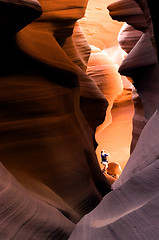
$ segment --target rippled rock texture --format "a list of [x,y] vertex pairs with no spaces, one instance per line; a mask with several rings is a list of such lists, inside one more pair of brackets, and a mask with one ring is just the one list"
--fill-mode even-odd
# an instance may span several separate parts
[[159,177],[158,169],[159,165],[158,154],[158,146],[159,132],[156,130],[159,123],[159,112],[157,110],[147,124],[141,134],[135,149],[128,162],[128,163],[119,179],[113,184],[113,191],[107,195],[97,207],[97,208],[83,218],[77,225],[73,233],[69,239],[91,239],[110,239],[114,240],[119,239],[135,239],[139,240],[143,238],[147,240],[151,239],[158,240],[159,228],[157,223],[159,218],[158,209],[159,193],[159,189],[158,185]]
[[[0,215],[0,233],[1,239],[68,239],[76,223],[84,215],[93,209],[110,190],[110,185],[100,169],[95,152],[94,132],[97,126],[103,122],[108,102],[95,83],[85,72],[90,53],[90,49],[76,21],[83,16],[87,5],[87,1],[59,1],[44,0],[38,1],[34,0],[8,1],[0,1],[0,5],[4,6],[5,11],[1,12],[5,17],[6,26],[2,18],[0,18],[1,23],[7,33],[0,41],[1,58],[0,85],[0,145],[1,164],[0,169],[1,174],[0,191],[0,211],[4,213]],[[9,13],[13,11],[11,17]]]
[[[144,121],[144,126],[140,127],[139,138],[133,147],[134,149],[127,164],[118,180],[112,185],[113,191],[103,198],[97,208],[83,218],[77,225],[73,233],[69,239],[109,239],[113,240],[120,239],[134,239],[138,240],[143,239],[150,240],[148,239],[158,240],[159,228],[157,223],[159,219],[158,210],[159,193],[158,182],[159,181],[158,174],[158,161],[159,152],[158,148],[159,138],[158,123],[159,125],[158,92],[158,62],[156,53],[158,53],[158,30],[156,26],[158,21],[154,22],[157,17],[157,10],[154,10],[155,5],[150,1],[141,0],[131,1],[126,1],[122,0],[109,6],[110,13],[114,19],[123,20],[127,22],[122,29],[119,38],[122,46],[128,54],[122,63],[119,69],[120,73],[125,75],[131,77],[136,88],[133,95],[134,100],[137,106],[134,118],[138,118],[139,122]],[[138,125],[134,122],[134,127]],[[152,22],[154,26],[152,29]],[[150,11],[152,15],[151,19]]]
[[133,98],[136,109],[133,121],[134,123],[132,144],[131,148],[134,149],[138,138],[145,124],[150,118],[157,109],[159,100],[158,95],[159,88],[158,84],[158,69],[156,53],[151,16],[146,1],[142,1],[138,3],[137,1],[129,0],[125,5],[125,1],[121,0],[109,6],[110,14],[113,18],[121,21],[126,21],[120,32],[118,39],[121,46],[128,54],[122,63],[119,69],[119,72],[124,75],[131,77],[133,79],[133,83],[136,89],[135,94]]
[[[120,73],[132,78],[137,91],[134,98],[141,111],[137,112],[140,122],[146,123],[133,152],[121,176],[112,186],[112,191],[109,183],[100,169],[95,151],[96,144],[94,136],[95,130],[104,120],[107,107],[112,104],[112,100],[121,92],[123,85],[120,75],[114,70],[114,66],[109,58],[109,54],[114,48],[106,53],[100,49],[94,52],[89,59],[91,49],[84,37],[77,20],[83,17],[87,6],[87,0],[80,1],[22,0],[17,1],[1,0],[0,4],[2,8],[0,22],[2,37],[0,41],[1,58],[0,85],[0,152],[1,160],[0,171],[1,175],[0,190],[0,235],[2,240],[17,239],[60,239],[85,239],[89,240],[98,239],[158,239],[159,230],[158,225],[159,178],[158,169],[158,127],[159,123],[158,102],[158,72],[156,50],[156,46],[158,42],[156,29],[154,38],[150,11],[154,22],[155,15],[149,2],[150,12],[146,1],[142,0],[138,3],[133,1],[120,1],[108,7],[112,17],[127,22],[122,29],[119,41],[122,47],[128,54],[119,68]],[[100,79],[93,76],[94,72],[98,75],[98,69],[93,69],[97,63],[101,68]],[[115,86],[109,94],[108,88],[112,88],[111,76],[116,78]],[[107,77],[108,70],[112,71]]]
[[[105,96],[109,104],[107,109],[105,121],[96,129],[96,138],[98,145],[96,152],[100,163],[100,154],[102,149],[106,149],[110,154],[109,161],[118,161],[121,165],[123,169],[130,155],[130,149],[132,126],[132,117],[134,109],[131,99],[132,91],[132,86],[125,76],[119,76],[118,69],[124,57],[125,53],[119,46],[117,37],[123,22],[119,22],[112,20],[107,9],[108,4],[110,4],[113,0],[98,0],[100,1],[93,0],[89,0],[85,15],[83,18],[78,21],[83,32],[92,50],[87,67],[87,73],[96,83]],[[121,141],[120,135],[123,136]]]

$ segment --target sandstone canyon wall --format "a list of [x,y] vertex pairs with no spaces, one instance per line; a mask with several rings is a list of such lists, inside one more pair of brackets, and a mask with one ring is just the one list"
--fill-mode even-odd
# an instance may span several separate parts
[[1,42],[0,107],[1,145],[0,149],[1,163],[0,203],[0,211],[4,213],[0,217],[0,233],[1,239],[68,239],[75,225],[80,218],[97,206],[105,194],[111,190],[109,182],[101,172],[95,152],[94,132],[97,126],[103,122],[108,103],[104,96],[92,79],[85,72],[90,52],[90,48],[84,38],[76,21],[84,15],[87,1],[58,1],[44,0],[38,1],[34,0],[8,1],[0,1],[1,13]]
[[85,15],[83,18],[78,21],[87,40],[92,49],[92,50],[87,67],[87,74],[92,77],[105,96],[109,103],[106,114],[105,121],[97,128],[95,137],[98,143],[98,146],[96,152],[100,163],[100,153],[102,149],[106,149],[110,153],[109,160],[111,162],[118,161],[123,169],[130,155],[130,147],[132,135],[131,136],[132,128],[132,119],[134,108],[131,98],[132,98],[132,85],[125,76],[119,76],[118,69],[123,59],[125,52],[120,48],[117,40],[118,34],[123,23],[112,20],[107,9],[108,4],[112,2],[111,0],[102,0],[98,1],[94,0],[89,0]]
[[[119,179],[113,185],[113,191],[103,198],[97,208],[83,218],[77,225],[70,239],[119,239],[134,239],[138,240],[143,239],[150,240],[148,239],[158,240],[159,228],[157,223],[159,219],[158,210],[159,193],[158,182],[158,159],[159,153],[158,149],[159,139],[158,123],[159,125],[158,92],[158,45],[157,12],[154,2],[145,0],[127,1],[121,0],[107,7],[112,17],[120,21],[126,21],[120,33],[119,42],[128,54],[122,63],[119,69],[120,73],[133,78],[133,83],[136,89],[134,93],[134,97],[136,102],[136,109],[134,119],[134,130],[132,153]],[[137,136],[134,135],[136,130],[138,130]]]
[[[130,1],[122,0],[109,6],[110,13],[114,19],[127,22],[120,32],[119,41],[122,47],[128,54],[119,68],[120,73],[132,78],[136,90],[134,96],[136,103],[136,112],[134,118],[134,124],[133,152],[119,179],[111,186],[101,171],[98,162],[95,152],[96,144],[94,135],[97,127],[104,122],[106,110],[110,108],[116,96],[121,93],[124,84],[113,63],[110,59],[109,54],[114,48],[104,54],[105,46],[100,41],[100,50],[92,47],[93,51],[90,58],[91,49],[84,37],[77,20],[83,17],[87,6],[87,0],[76,1],[42,0],[0,0],[0,24],[2,37],[0,41],[1,55],[0,88],[0,151],[1,161],[0,170],[1,174],[0,191],[0,235],[2,240],[22,239],[26,240],[55,239],[87,240],[100,239],[136,239],[157,240],[159,232],[158,223],[159,218],[158,213],[159,179],[158,168],[158,142],[159,137],[158,126],[159,122],[158,103],[158,68],[156,55],[158,47],[158,41],[156,27],[154,40],[152,23],[148,6],[146,0]],[[94,77],[94,73],[98,73],[99,68],[93,69],[98,61],[101,78]],[[152,15],[152,20],[156,17],[151,8],[151,3],[148,1]],[[135,129],[138,129],[139,140],[137,140]],[[111,77],[115,78],[113,88]]]
[[150,118],[156,110],[158,106],[158,70],[156,52],[154,44],[154,40],[151,17],[147,6],[147,2],[142,3],[144,7],[142,11],[136,1],[127,1],[127,5],[124,1],[120,1],[109,6],[110,14],[114,19],[121,21],[121,20],[126,22],[120,32],[119,37],[119,42],[121,46],[128,54],[120,66],[119,71],[122,74],[132,78],[133,80],[133,84],[137,91],[138,97],[135,90],[134,101],[136,109],[133,121],[134,125],[133,129],[132,150],[134,149],[138,138],[145,124]]

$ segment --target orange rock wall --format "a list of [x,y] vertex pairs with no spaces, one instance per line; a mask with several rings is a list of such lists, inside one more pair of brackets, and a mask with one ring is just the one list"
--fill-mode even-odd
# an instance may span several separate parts
[[[92,210],[110,190],[110,184],[101,171],[98,162],[95,152],[94,130],[104,119],[107,106],[107,101],[95,83],[85,72],[90,52],[90,48],[85,39],[76,21],[83,16],[87,5],[87,1],[39,1],[33,0],[27,1],[23,0],[19,2],[7,2],[6,15],[16,5],[15,15],[19,16],[19,23],[33,8],[35,13],[29,23],[25,22],[26,27],[19,25],[15,31],[10,31],[9,36],[4,34],[4,39],[1,43],[1,60],[0,87],[1,91],[0,102],[0,124],[1,128],[0,139],[1,146],[0,151],[2,165],[0,170],[3,177],[0,184],[1,210],[5,207],[9,208],[0,219],[5,224],[1,224],[0,233],[2,239],[11,239],[15,238],[26,239],[67,239],[74,228],[74,224],[85,214]],[[12,29],[12,23],[10,18],[6,20],[10,23],[8,30]],[[18,11],[25,10],[22,17]],[[22,30],[15,34],[21,26]],[[11,225],[12,231],[7,231]],[[14,224],[10,224],[14,217]],[[2,1],[5,6],[7,1]],[[5,190],[8,197],[4,194]]]

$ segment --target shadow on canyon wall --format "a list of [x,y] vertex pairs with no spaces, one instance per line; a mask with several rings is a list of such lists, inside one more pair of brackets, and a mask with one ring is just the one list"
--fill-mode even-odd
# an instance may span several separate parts
[[[103,123],[108,105],[112,104],[107,91],[112,84],[109,78],[110,84],[95,81],[90,73],[86,75],[86,71],[91,49],[76,21],[84,16],[88,1],[61,1],[41,0],[18,0],[12,1],[0,0],[1,51],[0,92],[0,151],[1,161],[0,170],[1,174],[0,191],[0,235],[2,240],[17,239],[57,239],[61,240],[66,239],[123,239],[157,239],[159,232],[157,223],[159,218],[158,213],[159,179],[158,168],[158,143],[159,139],[158,124],[159,119],[158,106],[158,63],[156,55],[158,44],[156,25],[154,25],[155,36],[153,33],[152,21],[156,18],[156,12],[152,11],[150,1],[143,0],[135,1],[131,0],[127,1],[122,0],[109,6],[110,15],[115,19],[125,21],[128,25],[120,32],[119,39],[121,46],[128,54],[120,66],[119,71],[122,74],[132,78],[137,92],[137,97],[142,105],[142,111],[138,111],[138,104],[136,104],[132,145],[132,153],[129,160],[120,177],[112,186],[101,171],[96,154],[95,129]],[[121,84],[112,97],[113,98],[121,92]],[[135,129],[140,129],[138,134],[140,140],[136,140]],[[133,36],[129,46],[124,44]],[[135,125],[142,119],[144,124]],[[151,22],[150,11],[153,17]],[[109,60],[106,56],[105,61]]]

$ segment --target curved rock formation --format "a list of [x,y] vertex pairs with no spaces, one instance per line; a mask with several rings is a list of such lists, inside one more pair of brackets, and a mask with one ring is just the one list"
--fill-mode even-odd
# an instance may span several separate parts
[[[158,239],[159,229],[157,224],[159,217],[158,212],[159,190],[158,184],[159,178],[158,169],[159,165],[158,154],[158,132],[156,135],[156,128],[159,123],[159,114],[157,111],[146,126],[141,134],[140,138],[134,151],[131,158],[130,158],[127,166],[124,170],[121,176],[114,184],[114,190],[105,197],[95,210],[83,218],[77,226],[69,239],[92,239],[109,239],[113,240],[118,239],[136,239],[138,240],[143,239],[149,240],[150,238],[154,239]],[[153,147],[154,152],[152,152],[152,141],[154,149]],[[142,152],[141,149],[145,149],[145,152]]]
[[111,19],[109,15],[109,11],[107,9],[108,4],[109,4],[113,1],[111,0],[98,0],[100,1],[93,0],[89,0],[85,15],[79,22],[83,32],[89,44],[97,47],[103,50],[111,47],[118,46],[117,36],[123,23],[116,22]]
[[[94,129],[104,120],[107,102],[104,96],[91,78],[84,72],[89,53],[89,47],[85,43],[86,54],[82,53],[80,41],[74,40],[73,31],[76,20],[83,16],[87,2],[63,1],[60,6],[58,1],[51,1],[40,0],[43,12],[41,17],[24,28],[14,36],[7,39],[1,46],[1,55],[0,88],[1,92],[0,99],[0,116],[1,136],[0,140],[1,146],[0,151],[2,166],[1,170],[4,177],[1,183],[2,188],[0,204],[2,212],[4,200],[5,206],[10,208],[0,218],[1,222],[0,235],[5,239],[12,239],[16,236],[22,239],[46,239],[67,239],[77,221],[85,214],[92,210],[111,189],[108,181],[101,171],[95,154]],[[9,200],[3,198],[3,191],[12,196]],[[13,231],[6,231],[9,227],[14,216]],[[67,31],[60,40],[60,28]],[[92,104],[91,118],[86,109]],[[99,110],[99,116],[95,116],[95,109]],[[80,31],[76,29],[74,34],[80,33],[82,38]],[[18,15],[18,9],[14,12]],[[2,186],[8,183],[7,187]],[[22,203],[25,198],[26,202]],[[23,216],[22,221],[19,219]]]
[[130,53],[130,52],[139,40],[143,33],[144,32],[142,32],[138,30],[137,30],[128,24],[126,23],[125,22],[121,29],[118,36],[118,40],[121,47],[127,54]]
[[[154,26],[155,35],[155,43],[154,41],[153,32],[151,26],[151,20],[147,3],[148,2],[152,16],[152,20],[156,18],[157,11],[151,8],[153,5],[152,1],[138,0],[139,3],[144,14],[145,19],[147,22],[147,27],[144,32],[135,45],[131,42],[132,50],[125,45],[125,46],[129,53],[123,62],[119,70],[123,74],[133,77],[134,83],[143,105],[144,109],[144,122],[146,119],[146,124],[141,133],[139,139],[133,152],[119,179],[113,184],[113,189],[92,212],[85,216],[77,225],[73,233],[69,239],[109,239],[113,240],[118,239],[138,239],[136,240],[144,239],[148,240],[151,239],[158,240],[159,228],[157,224],[159,217],[158,212],[159,190],[158,186],[159,176],[158,172],[159,164],[158,158],[159,154],[158,146],[159,138],[158,123],[159,125],[158,92],[158,77],[159,75],[156,54],[155,56],[156,51],[154,43],[158,44],[158,29]],[[126,1],[120,1],[114,6],[119,6],[117,18],[122,17],[123,10],[122,6],[126,5]],[[135,14],[132,23],[136,22]],[[120,7],[120,3],[122,3],[121,10]],[[125,15],[123,18],[126,19]]]
[[[53,206],[47,203],[44,199],[40,199],[39,196],[34,196],[17,182],[15,178],[6,170],[2,164],[0,164],[0,172],[1,176],[0,189],[0,209],[1,213],[0,220],[0,229],[1,239],[67,239],[74,228],[75,224],[70,221],[67,217],[64,217],[64,211],[70,210],[62,200],[55,194],[51,194],[52,199],[56,199],[57,203]],[[35,187],[40,189],[38,181]],[[47,191],[43,185],[43,192]],[[63,213],[61,213],[61,206],[63,206]],[[60,211],[57,209],[60,208]],[[73,219],[75,219],[73,215]]]
[[[138,138],[145,124],[155,111],[158,105],[159,98],[158,97],[158,71],[157,60],[154,47],[154,39],[152,27],[152,23],[149,11],[147,4],[143,5],[143,1],[139,3],[145,7],[141,9],[136,1],[129,0],[125,6],[123,0],[109,6],[110,13],[113,18],[119,20],[124,20],[128,23],[126,24],[121,31],[118,39],[121,46],[128,54],[120,66],[119,71],[122,74],[132,78],[134,82],[134,85],[141,100],[136,101],[140,103],[137,105],[135,101],[135,106],[140,109],[143,104],[143,110],[144,116],[137,113],[142,112],[137,110],[135,112],[133,123],[134,123],[132,144],[131,149],[133,151]],[[139,16],[143,21],[137,21]],[[137,127],[141,131],[136,132]],[[139,14],[136,16],[137,12]],[[131,27],[128,25],[130,23]],[[130,6],[134,6],[133,8]]]
[[32,22],[32,21],[40,16],[42,12],[41,6],[37,0],[16,0],[12,1],[6,0],[1,0],[0,3],[0,14],[1,18],[0,21],[1,39],[5,36],[7,35],[7,36],[12,34],[18,31],[24,27],[28,24]]
[[[89,75],[85,74],[88,62],[88,60],[90,56],[91,49],[86,40],[84,36],[78,23],[76,23],[74,28],[73,30],[73,34],[65,40],[61,47],[65,52],[71,61],[79,67],[75,69],[78,74],[78,79],[80,87],[80,107],[86,119],[93,130],[95,131],[96,127],[100,125],[104,120],[107,104],[108,106],[107,101],[106,99],[96,84],[96,83]],[[62,39],[63,35],[59,38]],[[61,33],[61,28],[60,31]]]
[[[85,15],[82,19],[78,21],[87,40],[92,47],[93,45],[92,52],[88,65],[87,74],[90,68],[90,72],[89,76],[93,76],[93,79],[97,81],[103,81],[105,88],[105,95],[109,103],[109,105],[107,109],[105,122],[97,128],[96,135],[95,135],[98,145],[96,152],[100,163],[100,153],[102,149],[106,149],[110,152],[110,156],[109,161],[115,161],[116,157],[121,164],[121,160],[123,168],[125,164],[130,155],[130,149],[131,133],[132,123],[133,105],[131,101],[131,97],[132,87],[126,78],[122,77],[122,84],[121,82],[121,78],[118,73],[118,69],[124,57],[125,53],[119,46],[117,39],[118,33],[120,29],[123,24],[112,20],[107,9],[107,5],[113,1],[109,0],[98,0],[100,1],[93,0],[89,0],[87,9]],[[120,141],[117,136],[118,135],[123,134],[122,125],[124,129],[124,141]],[[92,59],[96,57],[98,54],[98,61],[93,63]],[[128,105],[130,106],[129,111],[129,117],[127,111]],[[94,64],[94,66],[89,66],[90,62],[92,62],[91,65]],[[108,65],[112,67],[110,72]],[[122,88],[124,88],[122,94],[120,94]],[[122,118],[126,122],[124,126]],[[122,158],[119,157],[122,150]],[[100,76],[100,80],[96,79]],[[99,111],[98,111],[96,115],[99,115]],[[105,127],[109,125],[109,129]],[[120,97],[116,98],[117,94]],[[115,139],[111,136],[116,136]],[[107,60],[110,64],[106,63]],[[98,68],[98,62],[100,66]],[[107,83],[109,78],[109,84]],[[105,79],[107,81],[104,83]],[[110,86],[111,90],[108,88]],[[104,61],[104,64],[101,63]],[[122,116],[125,114],[125,117]],[[99,57],[101,60],[99,61]]]
[[[135,41],[129,45],[124,46],[125,32],[121,32],[123,38],[122,44],[127,50],[128,54],[119,68],[121,73],[133,78],[135,86],[144,106],[144,120],[146,124],[131,156],[119,179],[113,184],[112,188],[100,169],[95,151],[94,130],[104,120],[107,103],[104,93],[110,102],[107,86],[111,87],[112,81],[106,86],[102,76],[102,81],[95,80],[90,72],[92,68],[88,68],[89,76],[85,73],[90,51],[76,21],[84,15],[87,1],[61,1],[42,0],[38,2],[33,0],[27,1],[15,1],[16,7],[14,14],[21,15],[21,6],[31,13],[26,22],[19,20],[14,22],[14,27],[10,27],[12,36],[5,35],[5,41],[1,38],[0,105],[0,154],[1,158],[0,171],[1,175],[0,188],[0,235],[2,240],[15,239],[60,239],[119,239],[157,239],[159,234],[158,221],[159,181],[158,142],[159,111],[158,106],[158,69],[152,24],[146,2],[141,0],[141,10],[134,2],[133,14],[130,8],[132,1],[119,1],[117,5],[111,5],[111,13],[115,10],[118,19],[123,19],[143,34],[139,37],[139,32],[135,31]],[[103,52],[95,52],[90,59],[89,67],[93,67],[97,61],[99,65],[105,61],[104,69],[107,64],[114,69]],[[113,93],[113,98],[121,89],[121,84],[117,83],[117,87]],[[124,2],[129,9],[127,18],[124,8]],[[126,34],[126,38],[131,34],[133,29],[129,28]],[[40,3],[44,14],[39,18],[41,10]],[[75,226],[75,224],[86,214],[88,214]],[[36,20],[24,28],[23,27],[35,19]],[[158,44],[157,34],[155,32],[155,39]],[[7,0],[3,4],[11,4]],[[26,7],[25,2],[31,3]],[[23,28],[20,32],[16,33],[20,28]],[[2,24],[4,18],[0,18]]]
[[109,11],[112,18],[116,20],[126,22],[130,25],[132,25],[135,29],[139,30],[144,31],[147,29],[148,25],[146,20],[142,11],[139,7],[137,3],[133,0],[128,0],[126,3],[125,0],[120,0],[116,2],[109,5],[108,8]]
[[121,78],[121,77],[117,71],[118,67],[114,64],[106,52],[102,51],[101,50],[94,47],[93,46],[92,51],[90,58],[88,62],[87,73],[93,80],[96,84],[102,93],[103,93],[109,104],[107,110],[105,122],[101,125],[99,126],[97,131],[101,130],[110,124],[112,120],[111,111],[114,101],[115,98],[122,93],[123,88],[123,84]]

